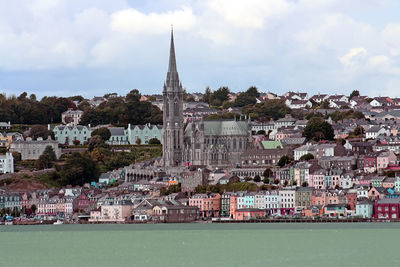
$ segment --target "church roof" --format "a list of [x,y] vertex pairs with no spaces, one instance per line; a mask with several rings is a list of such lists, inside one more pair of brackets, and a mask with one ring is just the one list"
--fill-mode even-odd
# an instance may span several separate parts
[[[204,123],[204,135],[215,135],[219,136],[230,135],[248,135],[248,123],[247,121],[223,120],[213,120],[209,121],[204,121],[200,123]],[[189,123],[186,128],[185,133],[185,135],[191,135],[192,123]]]

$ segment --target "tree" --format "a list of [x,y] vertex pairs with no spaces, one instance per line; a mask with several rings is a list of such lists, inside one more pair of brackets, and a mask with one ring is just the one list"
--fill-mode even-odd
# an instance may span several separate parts
[[47,169],[52,167],[53,165],[53,160],[52,162],[48,154],[42,154],[35,163],[35,167],[41,170],[43,169]]
[[266,177],[263,179],[264,184],[269,184],[270,183],[270,179]]
[[142,140],[139,138],[136,139],[136,144],[139,145],[142,143]]
[[220,87],[220,88],[212,93],[210,97],[210,105],[215,106],[221,106],[225,100],[226,101],[229,100],[229,95],[230,91],[228,87]]
[[258,132],[257,130],[257,135],[266,135],[266,134],[265,130],[259,130]]
[[286,105],[284,100],[278,99],[274,99],[272,100],[268,100],[262,103],[257,104],[253,105],[250,105],[243,107],[243,113],[247,115],[249,115],[253,118],[258,119],[262,119],[267,120],[272,119],[276,120],[284,117],[292,112],[292,110]]
[[348,137],[351,138],[356,138],[363,137],[363,136],[365,132],[364,128],[362,126],[358,126],[351,132],[350,132]]
[[254,180],[253,178],[254,182],[261,182],[261,179],[259,175],[254,176]]
[[321,118],[317,117],[312,117],[308,122],[306,126],[303,131],[303,136],[308,140],[320,141],[323,140],[333,140],[334,138],[334,131],[331,125],[327,122]]
[[210,98],[212,93],[210,88],[208,85],[205,90],[205,92],[202,98],[202,101],[206,103],[210,104]]
[[50,146],[46,146],[45,150],[35,163],[36,168],[41,169],[45,169],[52,168],[54,165],[54,161],[58,160],[57,159],[56,155],[52,147]]
[[100,127],[102,128],[98,128],[94,130],[91,134],[92,137],[97,135],[101,137],[104,142],[105,140],[105,142],[109,140],[111,136],[111,133],[109,129],[105,127]]
[[161,144],[160,140],[159,140],[156,138],[152,138],[150,139],[148,144],[155,145]]
[[16,151],[12,152],[12,155],[14,159],[14,162],[18,162],[21,161],[21,153],[20,153]]
[[314,159],[314,155],[310,153],[308,153],[306,154],[302,156],[301,156],[299,160],[302,161],[308,161]]
[[48,146],[47,145],[43,153],[41,154],[45,154],[48,155],[51,161],[56,161],[57,159],[56,155],[53,148],[54,147]]
[[360,96],[360,94],[358,90],[353,90],[351,94],[350,95],[349,99],[352,99],[354,97]]
[[88,144],[88,151],[90,152],[94,150],[95,148],[104,147],[102,148],[107,148],[109,147],[105,142],[101,136],[97,135],[91,137]]
[[281,167],[283,167],[292,161],[290,160],[289,156],[285,155],[283,156],[282,156],[278,162],[278,166]]
[[74,186],[78,185],[81,186],[86,183],[97,180],[99,173],[97,164],[87,154],[73,153],[67,160],[60,173],[61,177],[61,185],[70,185]]
[[270,168],[266,168],[263,173],[263,175],[265,178],[269,178],[273,176],[273,173],[271,169]]
[[305,180],[302,184],[302,187],[308,187],[308,184]]
[[54,133],[47,128],[46,126],[42,125],[36,125],[32,126],[29,132],[29,137],[30,137],[35,140],[38,138],[41,138],[46,139],[50,136],[53,140],[54,138]]

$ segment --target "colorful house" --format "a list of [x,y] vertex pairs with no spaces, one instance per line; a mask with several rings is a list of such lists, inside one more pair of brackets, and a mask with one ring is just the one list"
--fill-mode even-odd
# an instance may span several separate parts
[[233,216],[235,220],[245,220],[256,219],[265,218],[266,216],[266,210],[262,210],[253,208],[246,208],[244,209],[239,209],[235,211],[234,216]]
[[375,202],[374,208],[375,212],[374,217],[378,219],[393,219],[398,220],[399,218],[400,199],[396,198],[391,198],[389,199],[379,199],[379,200]]

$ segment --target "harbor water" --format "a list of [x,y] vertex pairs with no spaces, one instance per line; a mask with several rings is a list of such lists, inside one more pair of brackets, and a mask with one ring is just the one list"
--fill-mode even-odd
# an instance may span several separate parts
[[199,223],[197,224],[147,224],[125,225],[62,225],[0,226],[0,266],[147,266],[318,266],[400,266],[400,223],[365,223],[287,224],[283,223],[273,224],[221,224]]

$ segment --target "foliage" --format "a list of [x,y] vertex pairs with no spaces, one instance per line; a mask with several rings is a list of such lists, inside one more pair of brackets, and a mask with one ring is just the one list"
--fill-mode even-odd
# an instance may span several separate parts
[[137,138],[135,143],[138,145],[140,145],[142,142],[143,141],[139,138]]
[[319,141],[322,140],[333,140],[334,138],[334,131],[331,125],[327,122],[321,118],[317,117],[312,117],[308,122],[306,126],[303,131],[303,136],[304,136],[309,140]]
[[25,92],[17,97],[14,96],[6,97],[5,94],[0,94],[0,121],[11,121],[15,123],[26,124],[36,124],[61,123],[61,113],[65,111],[69,108],[76,108],[75,104],[70,99],[61,97],[44,97],[39,101],[37,100],[35,95],[31,94],[28,98],[28,94]]
[[78,185],[82,185],[89,182],[97,180],[99,173],[98,166],[96,162],[92,160],[92,159],[88,154],[82,153],[73,153],[67,160],[60,173],[61,179],[61,185],[71,185],[73,186]]
[[36,125],[32,126],[29,132],[29,137],[30,137],[34,140],[41,137],[42,138],[45,140],[46,139],[50,136],[53,140],[54,138],[54,133],[45,126],[43,125]]
[[228,113],[216,114],[211,114],[206,117],[205,116],[205,120],[230,120],[236,118],[240,118],[240,115],[236,113],[230,112],[226,112]]
[[336,122],[340,120],[349,119],[363,119],[365,118],[362,112],[358,111],[350,110],[341,112],[337,110],[328,115],[332,120]]
[[181,192],[181,184],[178,184],[174,185],[170,185],[170,186],[166,188],[167,187],[162,187],[160,190],[160,194],[163,195],[168,195],[173,193],[177,193]]
[[90,107],[85,110],[81,121],[82,124],[90,124],[94,125],[111,123],[115,125],[126,125],[130,123],[137,125],[148,123],[157,124],[161,124],[163,118],[161,110],[156,106],[152,105],[149,101],[140,101],[141,95],[137,89],[134,89],[126,95],[125,101],[119,97],[113,97],[102,103],[98,107],[92,108]]
[[350,131],[348,138],[356,138],[363,137],[363,136],[365,132],[364,128],[361,126],[357,126],[351,133]]
[[148,144],[152,145],[157,144],[155,145],[161,144],[160,140],[159,140],[156,138],[151,138],[148,143]]
[[261,182],[261,177],[258,175],[254,176],[254,180],[253,178],[254,182]]
[[270,183],[270,179],[267,177],[266,176],[263,180],[264,184],[269,184]]
[[252,105],[256,104],[257,100],[256,100],[260,95],[257,88],[255,86],[251,86],[247,91],[240,94],[237,97],[233,103],[232,106],[237,107],[243,107],[248,105]]
[[206,103],[210,104],[210,98],[212,93],[210,88],[208,85],[205,90],[205,93],[203,94],[202,101]]
[[228,87],[220,87],[219,89],[211,93],[210,98],[210,105],[213,106],[221,106],[225,100],[226,101],[230,99],[229,98],[230,91]]
[[278,166],[281,167],[283,167],[291,162],[291,158],[290,160],[289,156],[285,155],[283,155],[278,162]]
[[96,136],[96,135],[101,137],[103,141],[108,141],[110,139],[111,135],[111,133],[109,129],[105,127],[100,127],[102,128],[98,128],[94,130],[91,134],[92,137]]
[[101,136],[97,135],[95,135],[89,139],[88,147],[88,151],[90,152],[94,150],[95,148],[104,147],[102,148],[107,148],[109,147],[102,138]]
[[51,146],[47,146],[42,154],[35,163],[35,167],[39,169],[46,169],[50,168],[54,166],[54,161],[56,161],[56,155],[52,147]]
[[272,99],[274,100],[268,100],[262,103],[251,105],[245,106],[243,109],[243,113],[251,116],[252,118],[259,119],[263,118],[267,120],[272,119],[277,120],[277,119],[285,117],[286,114],[290,114],[291,113],[291,109],[285,104],[284,100],[276,99]]
[[300,161],[308,161],[314,159],[314,155],[310,153],[308,153],[304,155],[299,158]]
[[263,173],[263,175],[265,178],[269,178],[273,176],[273,173],[271,169],[270,168],[266,168]]
[[349,99],[352,99],[354,97],[360,96],[360,94],[358,90],[353,90],[349,97]]
[[222,185],[221,184],[211,185],[203,185],[205,186],[200,185],[195,188],[195,192],[198,193],[204,193],[208,192],[219,193],[221,194],[226,191],[227,192],[248,191],[257,191],[258,189],[257,185],[255,183],[245,182],[233,182],[235,183],[230,183]]
[[304,181],[301,186],[304,187],[308,187],[308,183],[305,181]]

